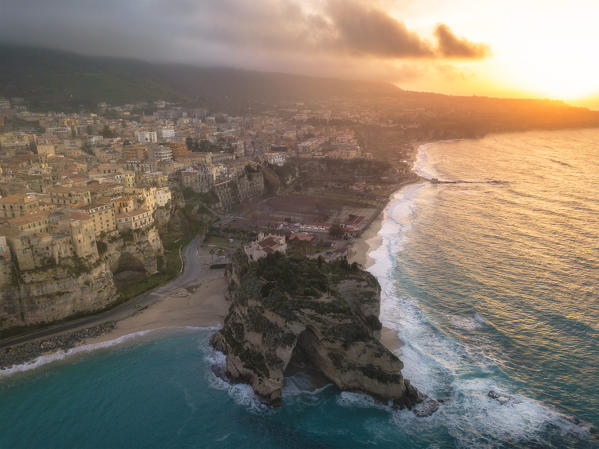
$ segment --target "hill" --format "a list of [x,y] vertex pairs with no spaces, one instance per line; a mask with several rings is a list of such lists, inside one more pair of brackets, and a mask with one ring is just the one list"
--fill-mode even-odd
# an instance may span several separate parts
[[377,130],[365,133],[384,140],[477,137],[491,132],[520,131],[530,129],[550,129],[599,126],[599,113],[584,108],[572,107],[561,101],[528,99],[507,99],[473,96],[454,96],[423,92],[409,92],[385,83],[345,80],[225,68],[153,63],[136,60],[92,57],[62,51],[0,44],[0,97],[22,97],[31,110],[76,111],[83,109],[94,110],[100,101],[116,105],[161,99],[172,101],[191,107],[207,107],[212,110],[238,114],[246,112],[250,103],[255,111],[285,102],[311,102],[337,98],[346,110],[358,109],[375,111],[380,123],[386,119],[406,124],[407,129],[394,129],[395,135]]
[[287,74],[249,71],[229,68],[201,67],[179,64],[159,64],[135,60],[92,57],[61,51],[37,48],[0,45],[0,59],[2,63],[0,74],[0,96],[11,97],[23,97],[31,109],[71,111],[82,108],[93,109],[101,101],[116,104],[162,99],[179,102],[192,106],[206,106],[230,112],[245,111],[249,102],[259,104],[286,101],[307,101],[330,96],[349,97],[396,93],[398,89],[391,85],[385,84],[311,77]]

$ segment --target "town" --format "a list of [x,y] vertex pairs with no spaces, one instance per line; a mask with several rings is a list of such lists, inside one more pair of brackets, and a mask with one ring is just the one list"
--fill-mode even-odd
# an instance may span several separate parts
[[372,113],[337,106],[333,114],[330,103],[307,105],[301,103],[277,105],[269,109],[238,116],[159,101],[120,105],[98,104],[96,112],[64,113],[30,112],[21,98],[0,99],[0,306],[0,330],[5,334],[109,308],[176,277],[182,269],[181,249],[199,233],[212,266],[221,268],[236,249],[243,248],[254,259],[280,249],[299,256],[322,257],[331,260],[351,256],[350,239],[364,230],[377,217],[398,185],[416,178],[411,169],[414,145],[394,141],[365,147],[371,137],[356,125],[372,123]]

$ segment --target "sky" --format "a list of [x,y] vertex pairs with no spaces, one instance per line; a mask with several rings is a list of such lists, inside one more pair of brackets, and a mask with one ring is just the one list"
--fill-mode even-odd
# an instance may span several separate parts
[[599,0],[205,0],[0,0],[0,41],[70,50],[85,54],[134,58],[152,61],[179,62],[344,78],[388,81],[404,89],[464,95],[553,98],[599,109],[599,63],[595,48],[599,40]]

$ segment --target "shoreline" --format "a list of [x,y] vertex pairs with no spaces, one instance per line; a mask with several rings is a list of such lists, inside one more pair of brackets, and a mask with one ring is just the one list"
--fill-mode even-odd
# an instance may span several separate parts
[[224,277],[220,277],[205,281],[195,286],[180,288],[133,315],[117,322],[115,328],[97,337],[87,339],[84,344],[94,344],[103,343],[137,333],[144,332],[152,332],[171,329],[182,328],[203,327],[207,328],[221,326],[230,305],[225,296],[226,281]]
[[[369,254],[380,247],[382,243],[382,238],[379,234],[386,217],[386,210],[396,194],[411,185],[422,181],[420,177],[413,180],[409,180],[399,184],[394,192],[389,197],[387,204],[380,211],[370,224],[368,224],[361,234],[352,241],[350,245],[350,256],[347,260],[351,263],[356,262],[362,266],[364,270],[368,270],[376,261]],[[399,337],[397,331],[383,325],[379,339],[384,346],[397,357],[404,343]]]
[[[165,291],[159,298],[153,300],[142,309],[124,317],[118,317],[113,320],[97,320],[94,326],[85,326],[61,333],[6,347],[0,355],[0,377],[6,372],[18,372],[38,366],[41,359],[58,360],[70,355],[119,344],[153,333],[162,333],[184,328],[217,328],[221,326],[227,313],[230,303],[225,297],[226,283],[222,270],[212,270],[205,264],[199,277],[176,288]],[[352,240],[349,245],[350,252],[349,261],[358,263],[366,270],[376,262],[369,254],[380,247],[382,240],[379,234],[385,219],[386,210],[394,195],[408,186],[422,181],[419,176],[399,183],[389,197],[387,202],[372,221],[366,226],[360,235]],[[383,326],[379,339],[387,349],[397,355],[403,343],[399,338],[395,330]],[[414,162],[418,149],[423,143],[419,142],[414,149]],[[83,351],[76,351],[83,348],[90,348]]]

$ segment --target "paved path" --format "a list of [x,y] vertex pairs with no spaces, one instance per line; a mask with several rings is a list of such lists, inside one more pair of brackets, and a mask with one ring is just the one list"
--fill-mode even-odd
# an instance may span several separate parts
[[144,307],[149,305],[179,288],[189,286],[202,280],[203,274],[208,274],[205,270],[210,270],[209,266],[211,258],[208,252],[200,247],[204,236],[197,235],[182,251],[184,266],[183,273],[171,282],[144,293],[125,302],[109,310],[54,326],[50,326],[27,334],[8,338],[0,341],[0,348],[11,346],[81,328],[88,327],[107,321],[117,321],[132,315],[138,311],[138,305]]

